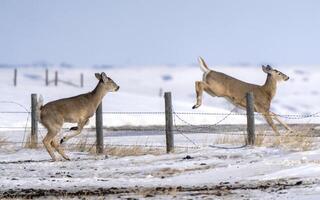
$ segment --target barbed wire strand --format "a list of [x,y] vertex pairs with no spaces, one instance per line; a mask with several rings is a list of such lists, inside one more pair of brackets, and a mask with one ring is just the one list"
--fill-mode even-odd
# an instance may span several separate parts
[[[27,116],[27,118],[26,123],[24,129],[23,141],[24,143],[26,135],[28,123],[30,115],[31,112],[23,105],[17,102],[11,101],[0,101],[0,103],[5,103],[17,105],[25,110],[25,113],[29,114]],[[21,113],[23,112],[18,112]]]
[[[320,112],[313,112],[315,113],[307,114],[280,114],[276,113],[272,114],[268,114],[267,116],[276,116],[288,119],[298,119],[311,118],[316,118],[320,117]],[[126,115],[163,115],[166,113],[164,112],[153,111],[149,112],[143,112],[139,111],[135,112],[117,111],[104,111],[103,114]],[[206,112],[176,112],[177,114],[182,115],[208,115],[219,116],[219,115],[223,116],[227,115],[238,116],[245,116],[248,114],[244,113],[239,113],[235,112],[229,113],[218,113],[212,112],[214,113]],[[25,114],[32,113],[29,111],[23,112],[21,111],[0,111],[0,114]],[[255,115],[262,116],[264,115],[256,112]],[[0,102],[1,103],[9,103],[7,102]]]
[[[187,136],[181,131],[179,129],[176,124],[176,119],[174,115],[173,120],[176,131],[184,137],[189,141],[195,146],[198,146],[196,143]],[[174,110],[173,113],[175,113]]]
[[[216,126],[227,119],[238,107],[239,106],[235,105],[226,116],[221,119],[214,124],[212,125],[209,126],[211,127]],[[224,147],[213,145],[209,145],[209,147],[223,149],[236,149],[243,148],[247,146],[247,142],[245,142],[245,144],[241,146],[237,147]],[[175,117],[173,118],[177,117],[178,119],[192,127],[196,126],[190,123],[185,120],[182,119],[178,114],[174,112],[174,110],[173,108],[173,113]],[[181,132],[177,127],[176,122],[175,125],[175,126],[178,131],[182,134],[182,130]],[[241,101],[244,100],[245,97],[244,96],[241,100]],[[191,141],[193,142],[192,139]],[[173,121],[175,122],[175,120]]]
[[[183,133],[184,132],[195,133],[195,131],[187,131],[189,130],[182,131],[178,126],[176,122],[176,118],[188,125],[197,129],[202,128],[208,128],[215,127],[219,124],[227,119],[230,115],[246,116],[248,114],[242,113],[237,113],[233,112],[239,107],[235,106],[229,113],[213,113],[181,112],[177,112],[173,111],[174,117],[174,123],[176,131],[182,135],[197,148],[199,146],[195,142]],[[225,116],[213,125],[195,125],[187,121],[178,115],[210,115]],[[26,125],[23,127],[0,127],[1,128],[24,128],[24,133],[23,140],[20,144],[24,144],[26,134],[28,127],[28,123],[31,112],[27,108],[21,104],[13,101],[0,101],[0,103],[9,103],[17,105],[25,110],[25,112],[19,111],[0,111],[0,113],[15,114],[28,114],[27,116]],[[286,115],[273,113],[269,116],[277,116],[282,117],[288,119],[301,119],[315,117],[319,117],[320,112],[316,112],[311,114],[298,114]],[[103,112],[103,114],[122,114],[143,115],[162,115],[166,112],[119,112],[109,111],[107,112]],[[302,137],[320,137],[316,135],[304,136]],[[211,145],[211,147],[220,148],[227,148],[225,147],[219,147]],[[263,136],[278,136],[276,135],[267,135],[263,134]],[[234,147],[237,148],[242,148],[247,145],[244,145],[240,147]],[[247,135],[245,134],[231,134],[234,135]],[[260,113],[256,113],[256,115],[263,115]],[[292,135],[292,137],[297,137],[297,135]],[[91,149],[95,144],[93,142]],[[68,129],[65,133],[70,131]],[[39,135],[44,139],[43,138],[42,134]],[[261,133],[256,135],[262,135]],[[146,130],[149,131],[154,131],[152,130]],[[66,129],[68,128],[63,128]],[[44,130],[46,129],[41,129]],[[88,133],[87,136],[88,138]]]

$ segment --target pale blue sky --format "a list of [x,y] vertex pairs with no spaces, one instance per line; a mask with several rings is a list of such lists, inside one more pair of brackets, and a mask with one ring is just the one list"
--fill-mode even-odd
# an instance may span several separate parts
[[189,0],[62,0],[0,0],[0,63],[18,64],[23,63],[31,63],[44,60],[56,64],[66,62],[78,65],[108,64],[113,65],[144,65],[175,64],[179,65],[195,63],[198,56],[203,56],[211,64],[218,64],[223,65],[245,63],[258,64],[263,63],[282,64],[320,64],[320,1],[313,0]]

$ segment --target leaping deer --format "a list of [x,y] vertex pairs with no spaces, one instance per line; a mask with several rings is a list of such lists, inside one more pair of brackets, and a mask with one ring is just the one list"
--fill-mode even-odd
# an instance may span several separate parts
[[[55,161],[57,160],[53,151],[53,147],[65,160],[70,160],[60,145],[60,143],[64,142],[73,137],[81,133],[84,126],[89,122],[89,118],[93,116],[97,108],[108,91],[114,92],[119,90],[119,86],[110,78],[106,76],[106,75],[103,71],[101,74],[97,73],[95,75],[99,81],[97,85],[93,91],[73,97],[67,98],[62,99],[54,101],[48,103],[43,106],[43,100],[39,99],[38,110],[37,116],[39,120],[48,131],[48,132],[43,140],[44,145],[52,159]],[[56,137],[65,122],[73,123],[77,123],[77,127],[73,127],[69,130],[75,130],[75,133],[64,137],[60,142]]]
[[263,72],[267,73],[267,77],[266,81],[264,85],[258,85],[247,83],[227,75],[226,74],[209,69],[207,65],[204,60],[200,56],[199,61],[201,70],[204,72],[202,81],[195,81],[196,99],[196,104],[191,108],[195,109],[202,105],[202,97],[203,91],[207,92],[211,96],[223,97],[225,98],[235,105],[243,109],[246,107],[246,102],[245,95],[249,92],[253,92],[254,98],[254,108],[255,112],[261,113],[272,128],[275,133],[279,135],[279,133],[274,123],[272,118],[273,118],[285,127],[287,130],[292,131],[292,129],[278,118],[275,114],[270,111],[270,105],[272,100],[275,95],[277,86],[277,82],[282,81],[286,81],[290,78],[288,76],[277,70],[268,65],[266,66],[262,65]]

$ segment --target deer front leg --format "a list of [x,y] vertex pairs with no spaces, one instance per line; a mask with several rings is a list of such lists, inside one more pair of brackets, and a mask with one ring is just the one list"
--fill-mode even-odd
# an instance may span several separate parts
[[76,131],[72,134],[65,136],[60,140],[60,144],[64,143],[65,142],[71,138],[76,136],[80,134],[84,126],[89,123],[89,119],[87,119],[84,121],[79,122],[77,127],[73,127],[69,129],[71,130],[75,130]]
[[263,113],[263,115],[267,122],[271,127],[275,133],[279,136],[280,134],[277,129],[274,123],[270,114],[271,113]]
[[[68,130],[73,131],[77,131],[78,130],[78,126],[74,126],[76,127],[72,127]],[[88,118],[85,124],[86,126],[89,122],[89,119]]]
[[270,115],[272,115],[274,119],[280,123],[282,125],[289,131],[292,133],[294,132],[288,125],[281,120],[280,121],[279,117],[277,117],[275,113],[271,112],[270,111]]
[[206,87],[207,89],[207,84],[201,81],[197,81],[195,82],[196,98],[196,104],[191,108],[194,109],[200,107],[202,103],[202,99],[203,91]]

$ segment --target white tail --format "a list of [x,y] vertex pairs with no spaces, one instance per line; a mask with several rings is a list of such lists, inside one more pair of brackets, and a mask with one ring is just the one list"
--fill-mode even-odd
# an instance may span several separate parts
[[207,65],[201,56],[200,58],[199,56],[198,61],[199,59],[200,68],[202,71],[206,73],[206,72],[210,71],[209,67]]
[[44,96],[40,95],[37,103],[36,112],[36,116],[39,122],[41,121],[41,116],[40,118],[41,112],[41,108],[43,105],[43,97]]
[[277,121],[284,126],[288,130],[292,131],[289,126],[284,123],[275,115],[270,111],[270,107],[271,101],[276,93],[277,83],[282,80],[286,82],[289,78],[288,76],[277,70],[268,65],[266,66],[262,66],[263,71],[268,74],[266,81],[264,85],[256,85],[244,82],[227,75],[223,73],[212,70],[209,69],[203,59],[200,56],[199,60],[201,68],[205,74],[202,81],[195,81],[196,97],[197,97],[196,102],[192,109],[198,108],[202,103],[202,95],[204,91],[212,96],[223,97],[230,101],[234,104],[242,108],[246,107],[245,95],[249,92],[253,92],[255,100],[255,106],[254,104],[255,111],[261,113],[265,118],[267,122],[278,135],[279,133],[273,121],[273,119]]

